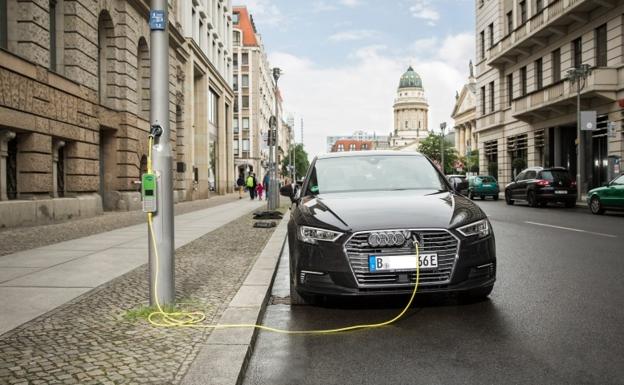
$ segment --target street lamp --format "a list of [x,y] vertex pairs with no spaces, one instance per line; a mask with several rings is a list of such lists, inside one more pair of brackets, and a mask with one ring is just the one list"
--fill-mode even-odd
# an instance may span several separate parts
[[276,210],[279,203],[279,184],[277,178],[277,163],[279,159],[278,153],[279,127],[278,94],[278,81],[282,73],[280,68],[276,67],[272,69],[272,73],[275,83],[274,93],[275,101],[275,113],[272,126],[269,128],[273,131],[272,140],[272,144],[270,148],[270,169],[269,174],[270,180],[269,184],[268,211]]
[[578,67],[567,70],[567,78],[572,84],[576,84],[577,98],[577,171],[576,175],[577,187],[577,201],[582,201],[582,194],[584,190],[583,186],[585,178],[584,161],[584,142],[581,127],[581,107],[580,94],[586,83],[586,79],[592,71],[590,65],[586,64],[582,64]]
[[441,161],[442,173],[445,174],[444,151],[444,134],[446,127],[446,122],[442,122],[440,125],[441,135]]

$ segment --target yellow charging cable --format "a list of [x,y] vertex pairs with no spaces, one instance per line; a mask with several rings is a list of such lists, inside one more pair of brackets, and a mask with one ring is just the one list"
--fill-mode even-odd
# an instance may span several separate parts
[[[241,328],[251,328],[284,334],[329,334],[371,328],[377,328],[389,325],[399,320],[405,314],[412,304],[416,294],[419,282],[419,247],[417,242],[414,242],[416,250],[416,277],[413,291],[409,300],[401,312],[391,319],[383,322],[367,324],[358,324],[339,328],[310,330],[288,330],[276,328],[258,324],[205,324],[201,323],[206,319],[205,313],[198,311],[186,312],[188,311],[179,311],[169,312],[164,310],[159,302],[157,291],[158,285],[159,263],[158,251],[153,230],[153,218],[152,213],[147,213],[147,221],[155,257],[154,297],[157,310],[149,314],[148,319],[149,323],[155,326],[162,327],[180,327],[201,328],[218,329]],[[153,138],[151,135],[149,139],[148,162],[147,169],[148,173],[152,173],[152,155],[151,150],[153,143]]]

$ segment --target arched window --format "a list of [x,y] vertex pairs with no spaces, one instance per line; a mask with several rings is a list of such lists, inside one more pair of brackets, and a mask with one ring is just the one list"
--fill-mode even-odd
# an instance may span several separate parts
[[102,11],[99,16],[98,21],[98,77],[99,81],[98,88],[99,100],[100,104],[110,107],[109,98],[109,87],[114,84],[112,77],[114,69],[109,67],[114,65],[114,29],[112,19],[110,15],[107,11]]
[[137,55],[137,97],[138,115],[145,119],[149,119],[150,101],[150,62],[148,45],[145,38],[141,37],[139,40]]

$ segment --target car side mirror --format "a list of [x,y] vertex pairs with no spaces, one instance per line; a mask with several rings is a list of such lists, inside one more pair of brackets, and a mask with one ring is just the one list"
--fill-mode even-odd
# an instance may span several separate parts
[[288,184],[280,188],[280,194],[283,196],[289,197],[292,203],[293,202],[295,201],[295,193],[292,185],[290,184]]

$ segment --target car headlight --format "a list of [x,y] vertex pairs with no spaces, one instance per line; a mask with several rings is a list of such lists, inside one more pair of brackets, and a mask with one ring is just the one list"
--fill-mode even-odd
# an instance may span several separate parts
[[301,226],[299,229],[298,236],[301,241],[312,244],[316,244],[320,241],[334,242],[341,236],[344,234],[339,232],[329,230],[316,228],[305,226]]
[[468,237],[473,236],[477,236],[481,238],[488,236],[491,232],[489,224],[487,220],[483,219],[461,227],[457,228],[457,231],[464,236]]

